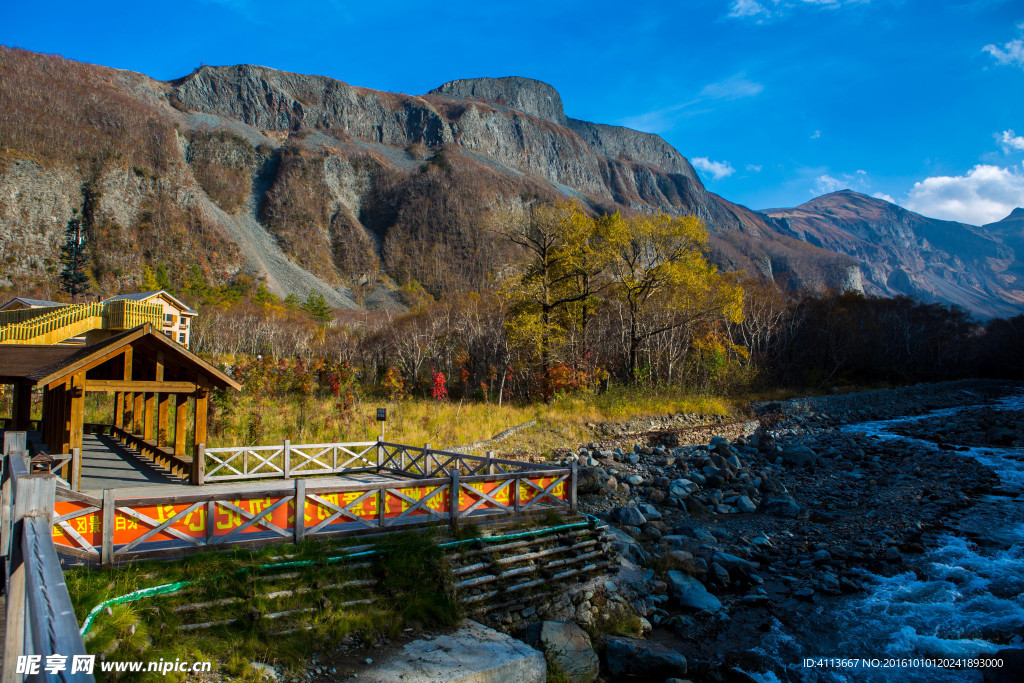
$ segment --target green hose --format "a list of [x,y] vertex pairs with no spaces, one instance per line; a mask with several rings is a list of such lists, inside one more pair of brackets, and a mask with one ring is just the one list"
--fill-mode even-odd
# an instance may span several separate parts
[[[176,593],[185,588],[200,582],[213,580],[224,576],[220,574],[214,576],[171,583],[139,590],[101,602],[88,613],[80,629],[80,634],[83,638],[91,629],[96,618],[105,608],[138,600],[143,598]],[[478,542],[494,542],[547,534],[553,532],[596,524],[598,519],[586,513],[587,521],[561,525],[496,536],[481,537],[447,542],[438,545],[443,549]],[[317,560],[295,560],[241,568],[234,573],[277,569],[315,566],[321,562]],[[345,555],[326,558],[322,563],[331,564],[356,558],[375,555],[383,551],[375,549]]]

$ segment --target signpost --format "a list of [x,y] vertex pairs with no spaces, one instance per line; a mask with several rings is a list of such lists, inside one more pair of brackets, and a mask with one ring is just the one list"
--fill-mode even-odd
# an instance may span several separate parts
[[381,424],[381,436],[383,439],[384,433],[384,424],[387,418],[387,408],[378,408],[376,414],[376,418]]

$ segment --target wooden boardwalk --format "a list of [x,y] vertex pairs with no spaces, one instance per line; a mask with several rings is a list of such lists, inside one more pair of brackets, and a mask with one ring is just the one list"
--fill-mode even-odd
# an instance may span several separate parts
[[83,436],[81,489],[84,494],[100,495],[104,489],[116,488],[120,489],[159,485],[180,487],[188,485],[186,481],[172,475],[167,469],[144,458],[137,451],[126,446],[113,436],[89,434]]

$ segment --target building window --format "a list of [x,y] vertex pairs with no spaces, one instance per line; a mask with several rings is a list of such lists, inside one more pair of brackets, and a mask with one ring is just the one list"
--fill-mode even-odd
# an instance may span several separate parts
[[164,322],[169,324],[173,324],[175,322],[174,319],[174,315],[170,313],[165,313],[164,316]]
[[185,344],[186,340],[186,334],[181,332],[178,336],[178,340],[180,344]]
[[164,329],[163,334],[169,338],[173,339],[171,331],[167,330],[165,330]]

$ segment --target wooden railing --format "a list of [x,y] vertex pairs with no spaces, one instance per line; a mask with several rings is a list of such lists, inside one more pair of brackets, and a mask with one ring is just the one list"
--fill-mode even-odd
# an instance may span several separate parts
[[19,311],[11,312],[10,320],[0,317],[0,343],[31,343],[52,344],[83,333],[91,329],[105,329],[116,330],[129,329],[148,322],[161,330],[163,323],[163,308],[159,305],[127,300],[119,300],[110,302],[95,302],[87,304],[71,304],[59,307],[28,310],[37,313],[32,315]]
[[420,447],[382,441],[344,442],[312,444],[293,444],[287,440],[282,445],[204,448],[203,483],[267,479],[287,479],[299,476],[316,476],[372,472],[379,473],[386,472],[416,478],[429,478],[453,468],[470,475],[559,469],[552,465],[493,458],[492,454],[476,456],[431,448],[430,444]]
[[[80,672],[70,676],[70,666],[53,674],[46,670],[47,657],[54,655],[64,658],[65,664],[86,654],[52,535],[57,479],[52,473],[30,473],[25,432],[5,432],[2,483],[0,487],[0,540],[6,583],[6,620],[2,680],[93,681],[93,675]],[[27,676],[17,670],[20,657],[39,657],[37,674]]]
[[[576,468],[504,460],[381,442],[306,445],[206,450],[205,457],[218,464],[210,467],[202,489],[183,489],[170,495],[119,497],[109,488],[100,498],[62,489],[58,490],[54,533],[59,553],[106,565],[146,557],[175,556],[186,552],[237,544],[251,546],[300,541],[311,536],[357,535],[435,523],[457,526],[466,521],[490,521],[550,510],[576,512]],[[306,477],[312,474],[379,475],[345,480],[335,477]],[[252,483],[247,489],[240,486],[251,479],[275,477],[280,482]],[[231,474],[214,474],[226,468]]]

